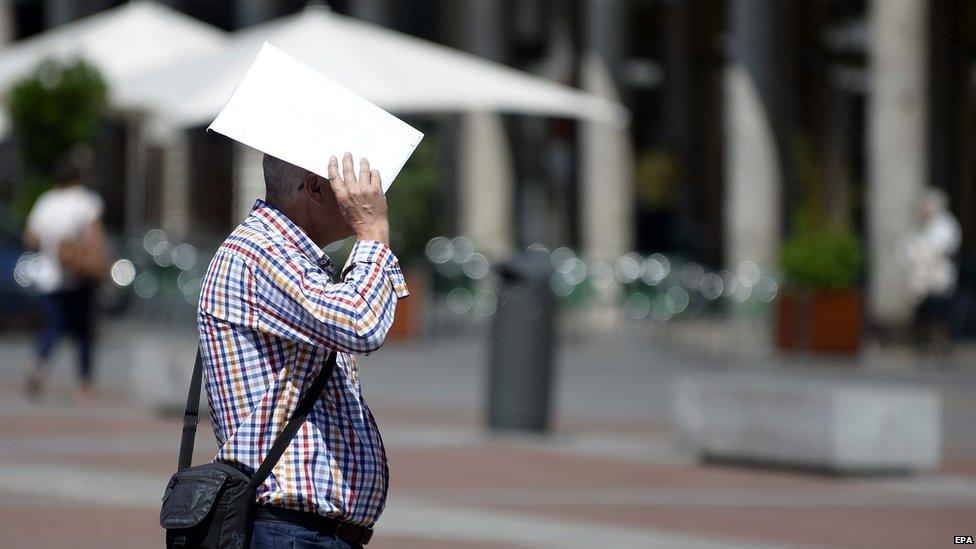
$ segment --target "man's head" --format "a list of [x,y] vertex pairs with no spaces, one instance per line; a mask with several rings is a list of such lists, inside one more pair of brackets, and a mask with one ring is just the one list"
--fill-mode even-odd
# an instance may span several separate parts
[[263,167],[266,189],[266,201],[280,210],[291,220],[304,230],[315,243],[322,246],[351,235],[352,231],[342,216],[334,194],[327,179],[265,153],[263,161]]

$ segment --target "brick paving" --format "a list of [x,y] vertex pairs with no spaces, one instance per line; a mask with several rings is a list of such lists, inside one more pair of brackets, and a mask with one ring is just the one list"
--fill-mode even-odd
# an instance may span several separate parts
[[[652,368],[639,363],[586,372],[587,350],[563,354],[554,434],[544,437],[487,434],[481,425],[479,366],[456,361],[461,347],[405,345],[387,347],[363,369],[364,383],[388,446],[391,465],[391,498],[371,548],[662,547],[937,547],[976,530],[976,445],[971,437],[976,410],[971,394],[976,376],[963,367],[944,373],[877,370],[879,379],[917,380],[942,386],[947,397],[945,463],[938,473],[916,476],[848,477],[701,464],[675,444],[667,428],[666,386],[673,372],[725,366],[657,354]],[[109,386],[94,403],[76,403],[69,395],[70,376],[56,377],[54,389],[39,403],[28,403],[19,392],[17,364],[5,360],[0,381],[0,548],[41,547],[160,547],[161,532],[156,523],[160,494],[175,462],[180,429],[178,419],[161,417],[127,397],[123,385]],[[207,460],[215,449],[208,427],[201,424],[196,461]],[[26,342],[0,341],[0,353],[9,358],[25,352]],[[615,385],[624,384],[615,400],[599,401]],[[819,370],[809,375],[848,375],[838,371]],[[853,374],[871,379],[870,365]],[[633,402],[641,394],[653,402]],[[119,366],[106,365],[105,376]],[[596,393],[588,397],[583,383]]]

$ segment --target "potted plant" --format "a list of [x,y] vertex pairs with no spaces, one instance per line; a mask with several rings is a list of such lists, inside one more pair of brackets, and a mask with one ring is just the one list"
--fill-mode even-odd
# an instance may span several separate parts
[[785,292],[780,297],[777,308],[776,339],[779,346],[786,349],[808,348],[820,352],[857,352],[860,347],[863,322],[862,293],[859,286],[862,264],[862,249],[857,237],[849,230],[838,228],[805,228],[790,237],[783,246],[780,259],[786,282]]

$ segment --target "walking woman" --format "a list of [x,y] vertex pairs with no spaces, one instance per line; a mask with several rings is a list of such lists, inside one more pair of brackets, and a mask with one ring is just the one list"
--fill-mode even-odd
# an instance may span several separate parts
[[907,249],[908,269],[908,287],[915,304],[913,328],[916,346],[922,356],[924,366],[946,366],[952,343],[952,321],[958,272],[954,259],[961,243],[961,231],[959,223],[948,208],[948,199],[944,191],[934,188],[928,188],[919,203],[919,224],[916,232],[909,237]]
[[39,251],[41,261],[35,282],[43,303],[44,325],[38,339],[36,360],[27,378],[27,393],[32,399],[37,398],[41,392],[49,358],[56,343],[65,334],[73,335],[77,345],[81,397],[88,400],[92,395],[93,298],[95,289],[106,270],[105,239],[101,221],[103,202],[97,194],[86,187],[92,164],[91,150],[79,149],[67,156],[55,170],[56,186],[39,197],[28,217],[24,237],[25,247]]

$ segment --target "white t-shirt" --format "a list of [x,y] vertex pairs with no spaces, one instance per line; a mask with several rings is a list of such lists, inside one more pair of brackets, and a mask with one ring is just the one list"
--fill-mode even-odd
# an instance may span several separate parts
[[80,237],[87,226],[93,221],[100,218],[104,208],[102,200],[96,193],[81,185],[75,185],[68,187],[52,189],[42,194],[35,203],[27,219],[27,229],[39,240],[39,250],[41,259],[35,281],[38,290],[45,294],[78,286],[79,280],[64,268],[58,258],[58,250],[62,240]]
[[930,217],[924,224],[919,231],[910,237],[907,244],[908,276],[909,291],[916,302],[929,295],[942,295],[954,290],[957,279],[957,270],[951,256],[959,249],[961,242],[961,232],[959,224],[949,212],[942,212]]

